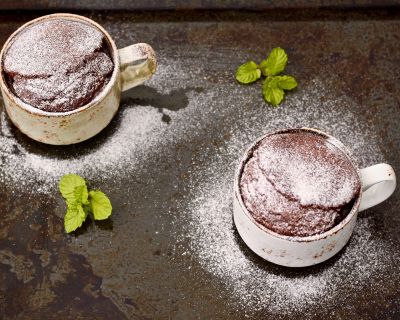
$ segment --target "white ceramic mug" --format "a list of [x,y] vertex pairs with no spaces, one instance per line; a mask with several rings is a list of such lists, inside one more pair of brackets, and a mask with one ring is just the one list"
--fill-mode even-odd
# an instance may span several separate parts
[[[265,135],[256,141],[246,152],[235,175],[234,188],[233,213],[235,225],[240,235],[249,248],[264,259],[279,265],[291,267],[303,267],[320,263],[330,258],[340,251],[348,241],[353,231],[356,221],[358,212],[376,205],[387,199],[394,192],[396,185],[396,177],[392,167],[387,164],[379,164],[357,171],[362,185],[362,190],[356,199],[353,207],[345,219],[331,229],[321,234],[304,237],[282,235],[272,231],[255,221],[243,202],[239,185],[244,166],[247,162],[259,141],[270,135],[295,130],[289,129]],[[350,152],[341,142],[325,133],[315,129],[305,128],[295,129],[315,132],[333,141],[349,158],[353,165],[357,167]]]
[[[135,44],[118,50],[110,35],[97,23],[85,17],[72,14],[59,13],[40,17],[25,24],[12,34],[4,45],[0,55],[0,86],[6,110],[12,122],[24,133],[33,139],[44,143],[56,145],[65,145],[77,143],[91,138],[107,126],[117,111],[120,103],[121,92],[138,85],[142,83],[153,75],[156,69],[156,60],[154,50],[148,45],[144,43]],[[28,26],[55,18],[60,18],[82,22],[93,26],[101,31],[109,44],[114,65],[114,69],[109,82],[101,92],[89,103],[75,110],[67,112],[46,112],[25,103],[11,92],[5,80],[2,68],[4,57],[13,38]]]

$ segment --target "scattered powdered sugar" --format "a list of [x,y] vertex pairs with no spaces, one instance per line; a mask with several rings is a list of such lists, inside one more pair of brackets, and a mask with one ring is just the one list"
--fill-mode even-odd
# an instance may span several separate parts
[[[199,124],[197,117],[197,107],[199,100],[212,103],[214,92],[203,93],[200,98],[197,93],[190,89],[186,94],[190,99],[188,107],[178,112],[171,112],[163,111],[173,120],[173,126],[161,120],[163,115],[158,108],[148,105],[141,106],[127,101],[119,110],[118,118],[109,126],[114,126],[106,137],[89,143],[66,147],[60,147],[41,145],[25,137],[20,141],[20,133],[11,123],[2,104],[2,100],[0,95],[0,183],[15,189],[30,190],[34,193],[41,193],[49,195],[54,191],[61,176],[68,173],[74,173],[79,174],[89,181],[101,179],[105,181],[127,175],[138,170],[148,170],[146,160],[154,154],[163,154],[171,144],[176,143],[188,136],[190,132],[196,134]],[[152,85],[158,90],[150,88],[156,95],[167,94],[174,89],[168,86],[162,79],[168,76],[171,68],[180,71],[176,60],[169,60],[165,63],[168,68],[163,68],[161,59],[157,77],[157,84],[153,78],[146,83]],[[177,86],[184,84],[188,81],[182,77],[182,82],[176,81]]]
[[310,315],[319,313],[321,306],[333,308],[345,302],[350,290],[354,294],[379,282],[383,274],[386,281],[391,281],[393,275],[387,273],[399,255],[398,249],[375,235],[372,226],[372,218],[360,216],[353,235],[347,247],[339,254],[323,267],[299,271],[286,269],[263,261],[255,257],[241,240],[234,226],[232,216],[232,202],[234,173],[246,148],[263,133],[270,132],[287,127],[315,127],[327,132],[343,141],[360,161],[362,167],[384,161],[379,146],[379,138],[363,121],[351,111],[356,102],[344,97],[335,97],[320,80],[314,79],[309,87],[288,98],[285,106],[276,111],[279,115],[272,119],[266,114],[241,119],[232,129],[230,140],[216,151],[213,157],[207,159],[207,167],[198,174],[193,170],[190,193],[181,205],[187,214],[187,233],[191,239],[190,244],[192,253],[197,256],[200,264],[212,277],[216,277],[227,290],[232,293],[232,298],[229,302],[232,309],[245,312],[249,317],[258,312],[273,314],[277,320],[281,314],[305,317],[305,312]]
[[[123,168],[127,172],[130,166],[134,167],[138,164],[136,160],[148,149],[153,147],[159,135],[154,133],[162,134],[166,125],[161,122],[159,113],[154,108],[138,107],[134,109],[128,109],[122,112],[119,130],[112,135],[99,147],[83,155],[76,155],[63,159],[32,152],[26,149],[16,141],[10,130],[11,126],[3,110],[1,114],[1,120],[0,151],[3,156],[0,161],[3,168],[0,172],[0,180],[14,185],[16,183],[22,187],[26,184],[31,184],[35,181],[39,181],[36,192],[47,193],[57,182],[62,175],[68,173],[80,174],[89,179],[99,176],[107,177],[114,174]],[[133,135],[135,139],[131,140]],[[14,152],[16,147],[18,151]]]
[[[233,308],[244,309],[251,314],[258,311],[266,309],[277,316],[281,314],[303,314],[306,310],[311,313],[321,306],[332,306],[340,299],[343,292],[349,285],[357,291],[369,286],[374,277],[378,277],[384,274],[390,278],[389,274],[385,271],[394,262],[390,262],[396,255],[392,248],[378,237],[372,237],[371,218],[360,217],[352,238],[344,253],[332,264],[318,272],[306,271],[301,275],[289,277],[279,271],[279,267],[273,267],[268,262],[265,269],[261,262],[255,262],[243,250],[243,246],[233,224],[231,213],[232,193],[230,183],[231,173],[225,172],[208,183],[201,184],[198,189],[194,191],[195,196],[187,209],[191,216],[191,222],[188,227],[188,232],[192,238],[192,249],[205,269],[212,275],[218,278],[234,296]],[[214,172],[218,172],[214,166]]]
[[[223,142],[215,146],[199,144],[191,160],[192,165],[185,190],[188,194],[175,205],[180,210],[171,216],[184,221],[186,234],[191,238],[189,244],[178,242],[181,235],[177,235],[177,245],[189,246],[190,252],[204,270],[214,277],[233,295],[228,302],[232,309],[244,310],[250,315],[261,310],[269,310],[275,314],[298,314],[303,311],[317,310],[323,302],[327,307],[335,301],[340,301],[343,287],[354,287],[358,290],[372,283],[399,255],[389,244],[374,236],[370,219],[361,217],[349,245],[339,258],[318,272],[305,272],[300,276],[289,276],[267,263],[261,263],[252,257],[238,237],[232,222],[232,211],[233,175],[246,147],[264,133],[289,128],[305,126],[318,128],[335,136],[351,149],[363,167],[384,161],[379,145],[379,139],[358,115],[354,114],[355,102],[345,97],[337,97],[334,92],[329,90],[329,79],[308,81],[298,92],[288,95],[283,106],[273,109],[254,97],[260,95],[256,88],[239,86],[233,81],[207,75],[202,70],[194,69],[191,59],[181,59],[178,49],[173,59],[164,58],[176,52],[160,54],[159,68],[154,79],[147,83],[147,91],[166,96],[179,89],[200,86],[205,90],[200,94],[190,90],[186,91],[188,106],[177,111],[163,110],[171,119],[170,125],[161,121],[162,115],[156,107],[146,105],[126,104],[120,111],[111,133],[99,141],[90,143],[90,148],[78,145],[65,155],[31,148],[27,142],[20,143],[2,108],[0,120],[0,182],[16,190],[20,188],[37,193],[53,194],[60,176],[66,173],[77,173],[89,180],[95,179],[114,180],[121,176],[131,176],[135,170],[149,170],[146,160],[155,155],[166,154],[169,147],[177,144],[186,145],[215,130],[215,135],[224,133],[228,138],[218,140]],[[189,51],[184,54],[197,60],[197,50]],[[228,53],[216,53],[219,62]],[[390,281],[390,273],[385,280]],[[217,97],[224,97],[221,102]]]

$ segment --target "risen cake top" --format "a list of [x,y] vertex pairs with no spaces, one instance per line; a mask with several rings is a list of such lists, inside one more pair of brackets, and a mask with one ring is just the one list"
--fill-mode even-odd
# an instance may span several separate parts
[[325,232],[341,221],[351,209],[352,202],[360,191],[360,184],[358,174],[352,163],[347,156],[341,149],[324,137],[314,133],[303,131],[277,134],[269,136],[261,141],[244,167],[240,183],[241,192],[245,204],[255,219],[270,229],[280,234],[298,236],[306,236]]
[[20,99],[33,106],[46,111],[55,112],[61,112],[73,110],[90,102],[102,89],[108,83],[113,69],[113,65],[104,34],[96,28],[86,23],[58,18],[45,21],[29,26],[16,36],[5,54],[4,63],[4,70],[9,87]]

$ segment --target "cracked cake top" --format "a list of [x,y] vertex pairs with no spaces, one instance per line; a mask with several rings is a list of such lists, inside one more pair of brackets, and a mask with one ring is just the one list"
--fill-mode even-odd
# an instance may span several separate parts
[[353,201],[359,193],[361,187],[357,171],[348,157],[341,149],[327,138],[315,133],[300,130],[291,132],[280,133],[267,136],[260,142],[245,165],[240,180],[240,187],[244,203],[255,219],[269,229],[281,234],[295,236],[306,236],[323,233],[341,221],[351,209]]
[[104,34],[94,26],[78,21],[58,18],[36,23],[27,27],[15,36],[5,54],[3,67],[9,87],[21,100],[39,109],[52,112],[62,112],[74,110],[90,102],[104,87],[110,79],[113,69],[113,64]]

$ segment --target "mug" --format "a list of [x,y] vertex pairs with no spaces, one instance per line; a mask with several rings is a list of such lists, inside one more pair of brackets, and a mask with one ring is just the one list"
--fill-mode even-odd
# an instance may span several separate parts
[[[122,91],[127,90],[142,83],[153,75],[157,65],[154,51],[148,44],[142,43],[135,44],[118,50],[111,37],[100,25],[88,18],[74,14],[56,13],[35,19],[25,24],[12,34],[4,45],[0,54],[0,86],[7,114],[16,127],[26,135],[37,141],[54,145],[63,145],[74,144],[88,139],[94,136],[108,125],[118,110]],[[24,102],[11,92],[5,80],[2,68],[4,57],[14,37],[27,27],[40,22],[59,18],[81,22],[91,25],[103,33],[109,45],[114,66],[113,72],[108,84],[104,88],[91,102],[77,109],[66,112],[47,112],[34,107]]]
[[289,132],[295,130],[302,130],[319,134],[333,142],[345,153],[356,169],[355,161],[350,152],[341,142],[327,134],[316,129],[304,128],[289,129],[262,136],[247,150],[244,157],[241,161],[235,175],[234,184],[233,212],[234,222],[241,237],[251,250],[264,259],[279,265],[290,267],[303,267],[318,264],[330,258],[340,251],[349,240],[355,226],[358,212],[365,210],[378,204],[387,199],[394,191],[396,187],[396,177],[393,169],[389,164],[380,163],[357,171],[362,187],[350,212],[340,223],[324,233],[305,237],[282,235],[272,231],[255,221],[243,202],[239,185],[243,169],[254,149],[262,139],[272,134]]

